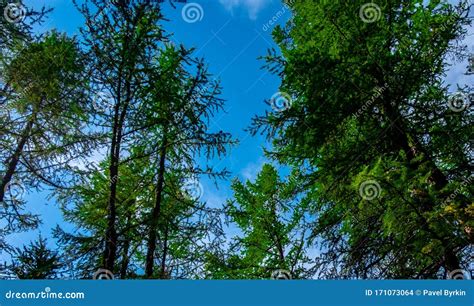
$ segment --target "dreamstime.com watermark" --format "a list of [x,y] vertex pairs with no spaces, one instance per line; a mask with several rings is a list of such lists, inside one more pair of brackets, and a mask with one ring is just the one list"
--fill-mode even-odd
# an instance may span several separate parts
[[369,100],[367,100],[364,104],[353,116],[356,118],[360,117],[361,115],[369,109],[384,92],[388,87],[389,86],[385,83],[382,87],[378,86],[374,88],[373,93]]
[[359,185],[359,193],[361,197],[365,200],[370,201],[375,199],[379,197],[382,190],[381,186],[380,185],[377,181],[373,180],[366,180]]
[[192,199],[196,200],[200,200],[202,197],[204,193],[204,189],[201,183],[197,180],[189,179],[184,182],[183,186],[183,190],[186,195]]
[[4,193],[9,196],[10,200],[11,201],[16,203],[20,202],[23,197],[25,193],[25,188],[23,184],[18,180],[15,179],[11,181],[5,186]]
[[456,92],[448,97],[448,99],[447,103],[449,109],[454,112],[461,112],[467,110],[471,104],[472,96],[471,97],[466,93],[460,92]]
[[10,3],[4,7],[3,11],[3,15],[6,21],[10,23],[21,23],[25,19],[27,12],[26,8],[20,3]]
[[271,279],[274,280],[291,280],[292,278],[292,274],[290,271],[282,269],[277,270],[273,271],[272,276],[271,274]]
[[284,0],[282,8],[275,13],[272,17],[272,18],[267,21],[262,27],[262,30],[265,32],[273,28],[274,25],[285,15],[291,11],[291,5],[293,5],[295,1],[296,0]]
[[461,187],[459,187],[452,192],[449,196],[444,202],[445,205],[447,205],[451,203],[458,195],[462,193],[462,188],[466,188],[471,185],[472,185],[472,183],[474,176],[470,176],[462,181],[461,183]]
[[381,8],[376,4],[374,3],[366,3],[360,7],[359,14],[359,16],[363,22],[368,23],[372,23],[377,21],[381,18],[382,14]]
[[459,270],[454,270],[449,272],[447,276],[448,279],[455,280],[471,280],[472,278],[472,273],[466,270],[458,269]]
[[85,292],[53,292],[50,287],[46,287],[43,291],[29,291],[17,292],[10,290],[5,293],[5,298],[14,300],[15,299],[85,299]]
[[92,279],[97,280],[113,280],[114,278],[114,274],[109,270],[103,268],[99,268],[93,275]]
[[197,3],[188,3],[182,8],[182,12],[181,10],[183,20],[188,23],[195,23],[203,20],[204,16],[204,11],[201,5]]
[[288,93],[284,92],[277,92],[271,97],[270,101],[270,105],[272,109],[276,112],[283,112],[287,110],[292,106],[293,102],[293,98]]

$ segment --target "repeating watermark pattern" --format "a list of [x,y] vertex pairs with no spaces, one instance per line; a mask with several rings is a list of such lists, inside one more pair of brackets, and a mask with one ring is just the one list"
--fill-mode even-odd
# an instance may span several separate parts
[[4,9],[4,16],[7,21],[11,23],[18,23],[22,22],[25,19],[26,15],[26,8],[20,3],[9,3]]
[[448,279],[457,280],[469,280],[472,278],[470,273],[468,271],[460,269],[456,269],[458,270],[454,270],[448,273]]
[[5,187],[4,193],[9,195],[10,196],[10,200],[14,202],[19,202],[22,198],[25,193],[25,188],[22,183],[18,180],[11,180]]
[[[150,4],[153,4],[160,5],[166,2],[170,4],[174,7],[175,4],[186,3],[189,1],[187,0],[150,0]],[[119,0],[110,0],[111,4],[117,4],[121,1]],[[138,3],[141,1],[139,0],[127,0],[133,3]]]
[[[117,182],[119,179],[119,177],[120,176],[116,175],[111,178],[107,177],[108,181],[109,179],[109,184],[113,184]],[[94,195],[94,197],[96,200],[100,199],[103,194],[100,192],[96,192]],[[101,175],[105,177],[104,169],[100,170],[98,167],[99,170],[97,170]]]
[[470,98],[468,94],[461,92],[457,92],[448,97],[448,107],[451,111],[456,112],[461,112],[467,109],[470,105]]
[[270,104],[273,110],[277,112],[282,112],[287,110],[291,107],[293,103],[293,99],[292,98],[288,93],[282,92],[277,92],[272,96],[270,100]]
[[271,276],[271,279],[276,280],[290,280],[292,279],[292,275],[290,271],[281,269],[274,271]]
[[103,92],[100,92],[96,94],[92,100],[92,105],[95,111],[100,112],[104,112],[113,108],[114,106],[111,96]]
[[360,7],[359,14],[359,16],[363,22],[368,23],[372,23],[378,21],[381,17],[382,13],[380,8],[377,4],[373,3],[366,3]]
[[[187,0],[168,0],[169,3],[187,3]],[[159,3],[163,3],[166,1],[164,0],[153,0],[151,2]]]
[[183,187],[182,187],[185,194],[189,197],[194,200],[200,200],[204,193],[204,189],[201,183],[197,180],[188,180],[184,182]]
[[188,23],[195,23],[201,21],[204,17],[204,11],[201,5],[197,3],[187,3],[182,9],[182,19]]
[[19,280],[19,278],[15,275],[4,273],[0,273],[0,280]]
[[290,5],[291,5],[296,1],[294,0],[285,0],[283,4],[282,8],[275,13],[272,18],[267,21],[262,27],[262,31],[266,32],[274,26],[285,14],[291,10]]
[[468,65],[466,74],[469,75],[470,75],[474,74],[474,54],[471,54],[468,60]]
[[[446,205],[453,201],[456,197],[458,195],[461,193],[461,189],[459,188],[458,188],[452,193],[451,193],[449,197],[445,200],[444,204]],[[461,186],[464,187],[470,186],[472,183],[473,176],[471,176],[466,179],[465,179],[461,182]]]
[[111,271],[106,269],[100,268],[93,274],[93,279],[96,280],[112,280],[114,279],[114,275]]
[[270,200],[274,203],[275,207],[277,213],[283,213],[285,210],[285,206],[284,201],[281,201],[279,200],[280,198],[282,196],[277,193],[279,192],[272,194],[270,198],[268,199]]
[[383,93],[388,87],[388,85],[386,84],[381,87],[377,86],[376,88],[375,86],[374,92],[370,99],[354,114],[354,117],[357,118],[364,113],[367,109],[371,107],[375,102]]
[[382,190],[380,185],[377,181],[373,180],[369,180],[362,182],[359,187],[359,193],[362,198],[369,201],[374,199],[376,198],[380,195],[381,191]]

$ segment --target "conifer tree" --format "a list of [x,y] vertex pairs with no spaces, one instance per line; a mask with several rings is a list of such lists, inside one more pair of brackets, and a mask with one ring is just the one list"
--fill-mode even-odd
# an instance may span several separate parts
[[117,191],[120,179],[119,169],[128,143],[135,132],[143,127],[136,119],[136,114],[142,102],[140,91],[150,80],[145,76],[152,58],[156,56],[158,47],[163,41],[164,35],[159,24],[162,18],[158,2],[149,0],[131,1],[117,0],[119,1],[90,0],[80,4],[75,1],[77,7],[85,19],[85,25],[81,31],[90,64],[91,78],[91,86],[95,91],[96,118],[99,126],[103,127],[109,140],[106,147],[109,163],[109,178],[107,218],[108,222],[105,234],[105,244],[102,267],[114,272],[117,253],[118,235],[117,231],[118,215]]
[[243,183],[235,179],[232,185],[234,193],[233,199],[228,201],[225,211],[226,218],[238,228],[232,231],[239,233],[230,239],[228,249],[222,249],[217,253],[208,253],[207,269],[210,274],[209,277],[217,279],[269,279],[279,273],[285,273],[285,278],[301,279],[314,277],[313,262],[308,256],[309,246],[307,242],[307,237],[310,233],[307,226],[307,217],[306,204],[298,198],[298,184],[296,173],[291,174],[288,181],[283,181],[274,166],[265,164],[254,182],[248,181]]
[[68,165],[70,161],[85,157],[91,146],[83,124],[85,106],[87,102],[82,88],[87,85],[82,82],[83,70],[83,59],[75,40],[56,32],[51,32],[39,40],[26,43],[11,49],[10,56],[2,58],[4,66],[2,74],[5,83],[3,107],[0,112],[1,121],[0,126],[0,201],[3,205],[0,214],[7,221],[1,236],[17,231],[35,227],[37,223],[35,216],[25,212],[23,196],[29,188],[40,189],[44,184],[54,187],[64,187],[67,183]]
[[55,251],[50,250],[47,246],[47,240],[40,236],[37,241],[34,241],[27,246],[20,248],[16,248],[13,257],[12,271],[17,275],[19,279],[51,279],[58,278],[63,265],[59,254]]
[[443,277],[466,267],[473,238],[472,184],[465,184],[472,176],[472,155],[469,144],[473,134],[469,92],[473,88],[461,87],[457,93],[450,92],[443,79],[448,67],[447,60],[449,56],[464,56],[465,52],[455,44],[462,39],[470,22],[468,2],[421,1],[379,1],[370,4],[364,1],[334,2],[297,1],[289,3],[294,15],[285,28],[276,28],[274,37],[282,52],[268,55],[269,68],[283,78],[280,91],[284,93],[285,107],[255,119],[254,131],[268,131],[274,142],[273,157],[300,169],[306,176],[306,191],[317,217],[313,238],[328,242],[320,259],[321,277],[398,278],[430,278]]

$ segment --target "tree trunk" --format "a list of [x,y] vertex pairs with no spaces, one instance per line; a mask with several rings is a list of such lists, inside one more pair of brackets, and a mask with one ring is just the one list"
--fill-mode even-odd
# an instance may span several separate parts
[[31,116],[22,132],[16,148],[14,152],[10,158],[8,163],[5,175],[2,178],[0,188],[0,202],[3,202],[7,185],[10,183],[13,176],[15,172],[22,152],[27,141],[31,135],[31,132],[34,124],[34,120],[35,114],[31,115]]
[[[126,236],[123,248],[122,256],[122,260],[120,270],[120,278],[122,279],[126,279],[129,262],[129,254],[131,242]],[[131,217],[131,211],[129,210],[127,214],[126,224],[125,226],[126,228],[130,227]]]
[[118,153],[120,149],[117,132],[117,124],[114,124],[114,128],[112,141],[110,155],[111,163],[109,167],[109,180],[110,187],[109,200],[107,209],[108,213],[107,220],[107,225],[105,241],[104,264],[105,269],[113,272],[115,264],[117,245],[117,234],[115,226],[117,216],[116,207],[116,199],[118,175],[118,170],[119,160]]
[[461,268],[459,260],[452,248],[445,247],[444,267],[448,273],[449,274],[457,270],[461,270]]
[[[405,126],[398,120],[401,120],[391,105],[387,103],[384,109],[386,114],[392,125],[390,129],[390,137],[395,140],[395,143],[404,151],[409,162],[423,153],[423,159],[430,164],[431,170],[431,174],[428,180],[434,185],[435,189],[439,191],[447,185],[448,181],[446,177],[433,161],[426,151],[415,142],[411,144],[407,135]],[[459,260],[454,250],[454,247],[449,245],[450,237],[442,237],[435,235],[439,237],[434,237],[432,238],[440,240],[445,248],[443,266],[449,273],[455,270],[461,269]],[[428,209],[433,209],[434,207],[433,203],[429,203]],[[415,165],[411,165],[414,168],[418,167],[419,162]]]
[[117,217],[116,206],[117,185],[118,181],[119,169],[122,128],[123,122],[121,119],[126,111],[126,108],[120,113],[122,83],[122,73],[119,71],[119,79],[117,103],[114,108],[114,113],[112,137],[110,155],[109,178],[110,189],[108,207],[107,206],[108,216],[108,220],[106,234],[106,242],[104,254],[104,268],[112,272],[114,271],[116,257],[118,236],[116,230],[115,225]]
[[[122,69],[120,69],[118,79],[118,84],[117,93],[118,91],[117,101],[114,110],[113,129],[110,156],[111,163],[109,168],[110,190],[108,208],[108,221],[106,233],[106,242],[104,254],[104,265],[106,269],[112,272],[114,271],[116,258],[118,237],[115,225],[117,217],[116,206],[117,187],[119,176],[120,152],[121,147],[124,123],[131,97],[131,90],[130,75],[125,80],[125,86],[126,92],[124,101],[122,98],[122,78],[123,74]],[[121,109],[122,101],[123,103],[123,108]]]
[[157,228],[161,210],[161,205],[164,182],[165,164],[166,158],[167,140],[165,135],[160,152],[158,179],[156,188],[156,192],[155,205],[153,209],[150,221],[149,236],[148,235],[147,250],[146,261],[145,276],[150,279],[153,275],[154,259],[154,253],[156,249]]
[[122,261],[120,269],[120,278],[122,279],[126,279],[129,262],[129,253],[128,255],[130,248],[130,240],[126,240],[125,242],[123,251],[122,256]]
[[169,276],[166,270],[166,261],[168,250],[168,228],[166,225],[165,232],[163,243],[163,252],[161,260],[160,279],[167,279],[170,277]]

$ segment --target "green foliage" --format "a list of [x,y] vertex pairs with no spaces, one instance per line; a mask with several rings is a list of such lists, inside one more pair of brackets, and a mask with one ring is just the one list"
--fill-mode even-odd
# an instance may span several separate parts
[[[160,217],[156,229],[158,234],[157,245],[157,263],[159,267],[154,276],[158,278],[198,278],[200,272],[199,267],[203,259],[203,254],[208,245],[202,242],[216,230],[212,216],[202,203],[191,197],[185,191],[185,187],[180,173],[170,171],[166,173],[167,184],[164,191]],[[72,272],[76,277],[89,278],[101,265],[102,259],[103,239],[107,226],[107,208],[108,200],[107,191],[109,187],[108,172],[108,162],[102,162],[98,171],[92,173],[86,183],[77,187],[63,198],[63,210],[66,221],[74,224],[79,230],[73,233],[64,232],[59,226],[55,231],[55,235],[65,250],[68,260],[73,268]],[[134,267],[143,265],[145,261],[146,242],[150,220],[150,212],[154,205],[155,188],[154,183],[154,169],[150,159],[138,158],[120,167],[121,176],[117,178],[119,189],[117,193],[117,215],[121,217],[117,227],[119,235],[117,250],[118,258],[117,268],[114,272],[122,278],[143,278]]]
[[[2,207],[0,214],[5,221],[5,229],[2,229],[2,236],[18,231],[28,230],[37,226],[38,218],[28,212],[22,197],[27,189],[39,189],[43,183],[59,189],[68,183],[68,168],[63,162],[87,157],[92,145],[81,121],[84,117],[84,88],[87,84],[82,77],[84,68],[82,54],[75,40],[53,31],[36,40],[24,41],[9,48],[8,56],[1,56],[3,81],[0,120],[0,200]],[[14,185],[19,194],[15,195],[10,191]],[[2,243],[2,249],[9,246]]]
[[282,270],[290,272],[293,278],[305,278],[311,276],[310,261],[307,253],[305,219],[305,206],[297,201],[296,194],[296,186],[293,177],[287,182],[281,180],[276,169],[269,164],[265,164],[254,182],[247,181],[245,184],[237,180],[233,182],[234,199],[228,201],[225,212],[229,221],[236,225],[240,234],[233,237],[227,250],[223,251],[226,255],[208,254],[208,268],[211,274],[210,278],[241,279],[255,279],[270,278],[275,271]]
[[[0,0],[0,10],[2,13],[2,18],[0,18],[0,57],[9,52],[9,48],[10,48],[18,44],[21,44],[33,38],[33,27],[43,22],[46,16],[51,10],[44,7],[38,10],[25,6],[23,1],[4,0]],[[12,11],[7,10],[7,6],[13,4],[18,10],[16,14],[11,14]],[[9,19],[5,18],[5,15],[9,17]]]
[[[0,218],[4,221],[0,234],[0,250],[13,250],[5,241],[7,235],[37,227],[39,219],[27,212],[27,202],[12,195],[12,185],[21,180],[23,191],[52,187],[66,219],[76,227],[72,233],[57,227],[54,233],[66,256],[70,277],[89,278],[99,268],[107,268],[119,278],[159,278],[266,279],[279,270],[285,270],[295,278],[440,278],[469,264],[474,238],[474,214],[472,172],[473,111],[468,104],[457,110],[459,96],[472,100],[473,86],[458,86],[458,95],[453,95],[454,84],[444,84],[449,59],[464,60],[467,49],[459,44],[471,22],[468,0],[453,4],[447,1],[352,1],[336,2],[305,0],[287,2],[294,15],[285,26],[274,29],[273,36],[281,51],[271,51],[266,58],[267,68],[281,78],[280,90],[290,108],[255,117],[251,131],[266,133],[273,144],[266,156],[292,169],[287,179],[281,176],[284,171],[266,163],[254,181],[232,181],[233,196],[222,209],[210,208],[193,194],[201,176],[222,180],[230,174],[226,169],[215,169],[210,161],[224,156],[234,141],[229,133],[212,130],[211,118],[223,110],[220,82],[212,77],[203,59],[193,57],[193,50],[171,43],[161,24],[164,18],[158,1],[123,1],[91,0],[73,2],[85,20],[80,41],[55,31],[36,37],[31,32],[33,23],[41,21],[47,11],[26,10],[26,19],[16,24],[0,19],[1,67],[0,94]],[[41,236],[37,242],[14,251],[14,270],[20,278],[56,278],[63,267],[58,254],[48,249]],[[102,154],[99,165],[88,165],[91,154]],[[0,0],[2,10],[10,1]],[[230,225],[225,232],[222,222]]]
[[19,279],[49,279],[58,278],[58,274],[63,266],[60,258],[57,252],[48,249],[47,244],[47,240],[39,237],[37,241],[32,242],[29,246],[25,246],[21,249],[17,248],[14,254],[13,259],[12,271],[17,275]]
[[[365,1],[333,2],[295,1],[291,5],[294,15],[285,28],[279,27],[274,32],[274,37],[281,49],[281,55],[270,53],[267,58],[270,69],[282,77],[281,91],[295,98],[289,110],[254,118],[254,133],[263,128],[273,139],[274,151],[268,153],[277,160],[305,170],[308,202],[318,218],[311,237],[322,240],[323,255],[319,259],[321,277],[402,278],[439,277],[443,271],[451,271],[465,267],[468,261],[469,246],[473,240],[469,207],[472,202],[472,188],[463,182],[471,177],[470,153],[466,150],[473,135],[471,110],[456,112],[449,107],[449,93],[442,80],[447,68],[446,56],[466,53],[455,45],[465,35],[465,26],[470,24],[467,1],[454,6],[444,1],[420,1],[380,1],[370,4],[378,8],[371,21],[367,22],[363,9]],[[450,207],[446,201],[453,193],[457,194]]]

